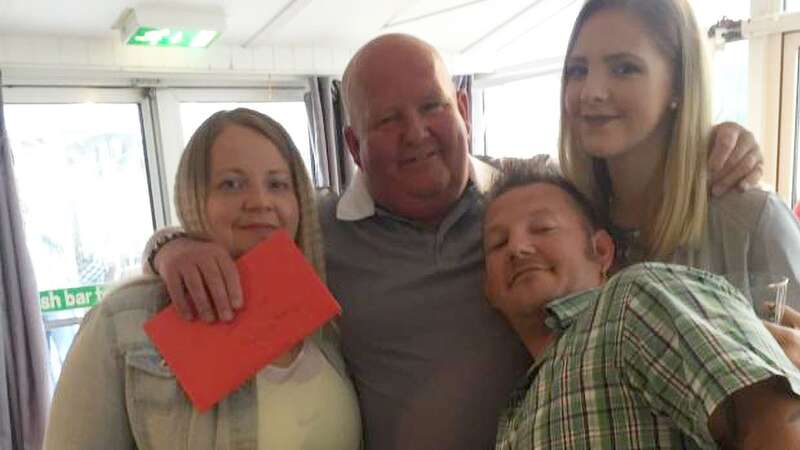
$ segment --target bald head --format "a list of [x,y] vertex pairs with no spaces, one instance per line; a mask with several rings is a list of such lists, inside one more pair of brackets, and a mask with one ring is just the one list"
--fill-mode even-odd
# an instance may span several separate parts
[[468,114],[469,101],[465,93],[457,93],[449,74],[440,56],[428,43],[407,35],[391,34],[374,39],[359,50],[349,64],[344,74],[343,95],[351,125],[345,128],[345,137],[350,153],[364,176],[369,193],[375,203],[402,217],[431,224],[438,223],[461,196],[467,184],[469,164],[468,158],[469,136]]
[[374,78],[381,78],[379,74],[381,68],[387,68],[390,61],[392,65],[408,67],[406,63],[415,64],[429,64],[435,66],[434,72],[441,75],[451,92],[455,92],[449,73],[440,55],[436,49],[425,41],[407,34],[394,33],[380,36],[370,41],[359,49],[351,59],[347,66],[343,75],[343,98],[346,111],[350,120],[354,122],[364,107],[364,85],[382,81]]

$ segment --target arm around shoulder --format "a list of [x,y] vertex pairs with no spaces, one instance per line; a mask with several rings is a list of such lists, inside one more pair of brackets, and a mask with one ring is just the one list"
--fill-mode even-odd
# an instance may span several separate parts
[[165,227],[158,230],[156,230],[146,243],[142,256],[142,261],[143,265],[142,269],[144,274],[151,275],[157,274],[153,264],[155,256],[160,248],[166,243],[178,236],[183,235],[183,230],[179,227]]

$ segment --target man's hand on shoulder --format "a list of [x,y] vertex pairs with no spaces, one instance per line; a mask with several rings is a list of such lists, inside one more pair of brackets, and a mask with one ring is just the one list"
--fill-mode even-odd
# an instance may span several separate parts
[[716,196],[726,193],[732,189],[746,190],[757,185],[763,174],[763,155],[752,133],[736,123],[730,122],[724,122],[715,126],[712,132],[708,163],[711,192]]
[[242,308],[243,302],[238,274],[234,261],[224,247],[214,242],[198,240],[184,237],[172,240],[159,249],[153,261],[154,267],[164,282],[171,300],[182,316],[191,321],[196,314],[206,322],[212,322],[218,318],[227,321],[233,319],[233,310]]

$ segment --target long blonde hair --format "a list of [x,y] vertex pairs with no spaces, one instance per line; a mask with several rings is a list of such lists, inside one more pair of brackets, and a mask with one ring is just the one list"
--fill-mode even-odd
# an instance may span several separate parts
[[272,142],[289,165],[299,208],[299,224],[295,242],[324,281],[325,275],[322,241],[313,185],[307,172],[301,155],[288,133],[278,122],[263,114],[250,109],[239,108],[231,111],[219,111],[204,121],[191,137],[182,155],[176,175],[175,192],[176,209],[181,223],[186,232],[196,236],[207,237],[210,229],[206,213],[206,201],[208,196],[210,177],[210,155],[212,146],[221,132],[229,125],[239,125],[256,131]]
[[[711,127],[710,98],[706,57],[700,31],[687,0],[589,0],[583,7],[575,23],[568,46],[567,55],[571,54],[583,25],[598,11],[614,8],[635,15],[644,23],[656,45],[671,62],[673,67],[673,93],[678,106],[673,113],[669,142],[661,165],[663,169],[651,183],[651,187],[660,191],[660,202],[651,209],[643,224],[641,235],[648,259],[666,259],[679,247],[694,247],[701,242],[707,219],[708,200],[707,185],[707,152]],[[586,155],[579,147],[567,124],[565,106],[566,70],[562,74],[561,107],[561,121],[559,141],[560,164],[565,174],[586,195],[591,199],[600,212],[608,216],[612,194],[610,177],[604,160]]]

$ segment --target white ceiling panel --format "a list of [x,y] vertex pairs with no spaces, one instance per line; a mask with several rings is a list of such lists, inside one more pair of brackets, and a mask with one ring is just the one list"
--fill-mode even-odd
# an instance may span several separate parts
[[[317,48],[327,48],[346,53],[356,48],[371,38],[387,32],[406,32],[427,40],[447,54],[460,54],[465,58],[497,61],[498,68],[562,55],[574,19],[582,0],[183,0],[179,5],[220,6],[227,17],[227,29],[220,38],[220,43],[236,46],[260,47],[269,45]],[[125,9],[146,3],[171,4],[167,1],[107,0],[0,0],[0,35],[73,37],[82,38],[109,38],[117,33],[110,28]],[[748,0],[691,0],[703,22],[712,22],[722,11],[740,19],[744,16]]]
[[[413,0],[388,0],[374,1],[352,0],[312,0],[287,22],[280,27],[269,30],[254,43],[254,45],[286,45],[340,47],[358,46],[371,37],[379,34],[380,27],[401,9],[408,5]],[[264,24],[270,19],[266,17]]]
[[495,56],[495,66],[499,68],[562,57],[565,53],[572,27],[582,4],[582,0],[558,1],[552,1],[542,10],[540,15],[530,17],[524,22],[524,26],[518,26],[508,27],[499,34],[490,47],[485,48]]
[[0,33],[5,34],[43,35],[56,35],[80,37],[105,37],[112,33],[111,27],[124,9],[129,6],[129,2],[125,0],[88,0],[84,1],[36,0],[0,0]]
[[410,33],[425,38],[442,50],[452,52],[460,52],[471,43],[477,41],[505,23],[516,22],[521,12],[527,9],[538,9],[538,4],[544,0],[506,0],[501,2],[497,1],[486,1],[472,4],[467,7],[451,10],[444,14],[431,15],[396,26],[391,26],[384,31],[394,31]]

